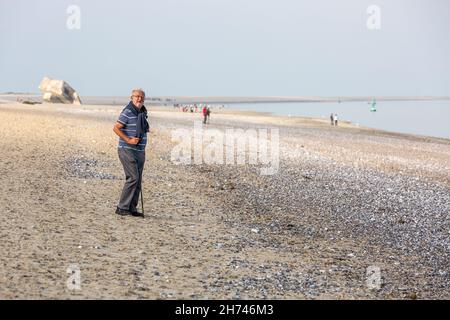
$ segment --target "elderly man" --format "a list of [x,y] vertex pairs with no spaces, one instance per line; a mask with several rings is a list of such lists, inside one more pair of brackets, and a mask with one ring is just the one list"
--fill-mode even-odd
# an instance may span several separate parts
[[121,113],[113,129],[114,132],[119,136],[118,155],[124,169],[126,179],[119,202],[116,209],[116,214],[143,217],[145,215],[137,210],[143,170],[145,161],[145,149],[147,141],[147,132],[149,132],[149,125],[147,121],[147,111],[144,105],[145,93],[142,89],[134,89],[131,96],[131,100]]

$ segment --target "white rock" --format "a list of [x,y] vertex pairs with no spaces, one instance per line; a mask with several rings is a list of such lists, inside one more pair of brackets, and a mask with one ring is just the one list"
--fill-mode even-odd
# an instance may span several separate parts
[[44,77],[39,85],[39,89],[43,95],[43,99],[45,102],[58,103],[72,104],[81,105],[81,101],[78,94],[68,83],[63,80],[52,79],[48,77]]

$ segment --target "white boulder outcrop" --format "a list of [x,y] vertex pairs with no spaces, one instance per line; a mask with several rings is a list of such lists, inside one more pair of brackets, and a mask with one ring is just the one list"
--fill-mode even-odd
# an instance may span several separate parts
[[45,102],[56,103],[60,103],[81,105],[81,101],[78,94],[68,83],[63,80],[52,79],[48,77],[44,77],[39,85],[39,89],[43,95],[43,99]]

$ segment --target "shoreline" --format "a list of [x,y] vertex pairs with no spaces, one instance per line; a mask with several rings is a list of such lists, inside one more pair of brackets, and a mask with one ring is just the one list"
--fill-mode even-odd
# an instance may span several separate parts
[[[213,116],[218,115],[226,115],[251,116],[256,117],[261,120],[268,119],[273,119],[272,123],[287,125],[322,125],[325,127],[333,128],[329,123],[328,119],[316,117],[278,115],[272,112],[236,109],[230,108],[224,109],[213,109],[214,113]],[[375,134],[430,141],[434,140],[444,142],[450,142],[449,138],[398,132],[369,127],[364,126],[345,120],[340,120],[338,128],[346,128],[355,129],[355,132],[362,131],[369,131]],[[86,111],[92,111],[109,110],[109,113],[124,107],[120,105],[95,105],[84,104],[77,106],[68,104],[38,103],[33,106],[38,110],[44,108],[50,111],[55,110],[65,112],[78,109]],[[148,107],[149,112],[159,112],[178,113],[183,114],[188,117],[191,116],[200,116],[199,112],[191,114],[190,112],[182,112],[177,108],[172,106],[152,105]],[[0,105],[9,105],[18,107],[22,106],[25,108],[33,110],[32,105],[28,105],[16,102],[0,101]]]
[[[407,101],[418,102],[423,101],[427,102],[436,101],[445,101],[450,100],[450,97],[443,96],[399,97],[347,97],[343,101],[336,97],[238,97],[180,97],[169,96],[157,98],[148,98],[148,108],[162,111],[165,107],[168,111],[176,108],[171,105],[175,103],[180,103],[177,99],[185,100],[184,104],[189,104],[200,101],[211,104],[217,103],[222,104],[222,100],[232,104],[237,103],[253,105],[257,104],[274,103],[312,103],[333,102],[359,102],[374,98],[378,101]],[[350,126],[363,129],[395,134],[416,136],[426,138],[433,138],[450,140],[450,137],[440,136],[430,134],[395,131],[368,126],[347,120],[341,119],[339,122],[341,126]],[[328,118],[325,116],[318,117],[314,116],[300,116],[294,115],[290,116],[278,114],[276,112],[247,110],[230,107],[219,110],[224,113],[230,113],[237,112],[252,115],[256,113],[276,117],[304,119],[308,119],[312,121],[319,121],[329,122]],[[85,102],[82,106],[89,106],[93,108],[100,106],[120,106],[125,105],[129,100],[125,97],[105,97],[97,96],[93,97],[87,96]],[[41,104],[42,100],[41,96],[37,94],[17,94],[0,94],[0,103],[15,103],[11,98],[26,98]],[[10,98],[5,100],[2,97]],[[198,99],[205,99],[204,101]]]

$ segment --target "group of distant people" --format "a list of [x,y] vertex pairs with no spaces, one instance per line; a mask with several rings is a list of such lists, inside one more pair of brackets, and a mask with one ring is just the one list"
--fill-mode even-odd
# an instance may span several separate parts
[[336,114],[331,113],[330,117],[330,121],[332,126],[338,126],[338,115]]
[[198,112],[198,108],[197,104],[191,105],[174,104],[174,107],[178,107],[179,108],[181,112],[187,112],[196,113]]
[[[211,111],[212,107],[211,109],[210,105],[204,104],[197,105],[197,104],[184,105],[182,104],[174,104],[174,107],[179,108],[180,112],[185,112],[196,113],[201,112],[203,117],[203,122],[204,124],[209,123],[210,119]],[[219,109],[224,108],[224,105],[218,105]]]

